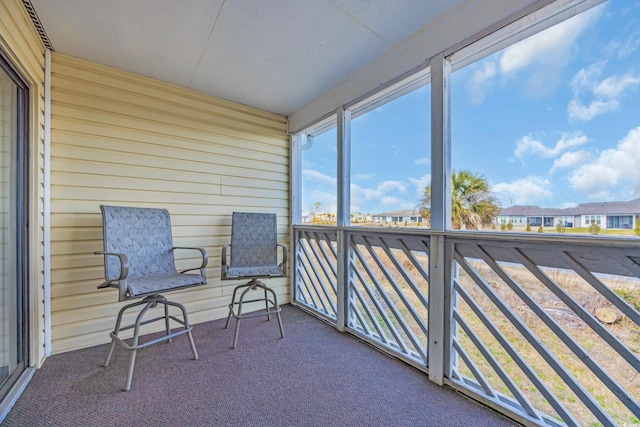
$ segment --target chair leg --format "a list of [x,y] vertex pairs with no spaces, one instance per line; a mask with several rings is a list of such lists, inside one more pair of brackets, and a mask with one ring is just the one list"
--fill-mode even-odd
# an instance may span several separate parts
[[277,312],[276,314],[278,322],[281,338],[284,338],[284,333],[281,319],[280,312]]
[[236,323],[235,325],[234,336],[232,345],[232,349],[235,349],[237,345],[237,341],[238,337],[240,322],[241,319],[240,318],[236,318]]
[[267,289],[272,294],[274,307],[276,310],[276,314],[280,332],[281,338],[284,338],[284,333],[281,319],[279,306],[277,301],[277,297],[276,292],[269,288],[265,288],[265,296]]
[[[251,282],[248,283],[243,285],[239,285],[235,287],[233,291],[231,303],[229,305],[229,313],[225,324],[224,329],[227,329],[230,321],[231,316],[236,317],[234,314],[234,307],[236,304],[236,298],[238,290],[249,286]],[[242,296],[241,299],[242,301]]]
[[126,387],[125,385],[124,391],[129,391],[131,387],[132,383],[132,380],[134,369],[137,354],[137,350],[133,349],[135,350],[131,350],[131,352],[128,371],[127,378]]
[[[165,327],[166,335],[169,336],[171,332],[170,325],[170,320],[169,313],[168,304],[164,303],[164,311]],[[166,342],[169,343],[172,341],[169,337]]]
[[265,310],[267,314],[267,321],[270,321],[269,308],[269,302],[268,298],[267,289],[265,286],[264,291],[265,309]]
[[[188,319],[188,315],[186,309],[182,304],[166,300],[162,303],[165,304],[165,309],[168,310],[166,307],[169,305],[175,306],[181,310],[184,322],[184,329],[188,330],[187,335],[189,342],[193,355],[193,359],[196,360],[199,358],[198,353],[196,349],[191,330],[193,328],[190,324]],[[168,324],[168,318],[167,321]]]
[[116,345],[117,340],[119,340],[119,334],[121,329],[121,325],[122,319],[124,312],[130,308],[134,307],[139,305],[146,304],[146,302],[141,301],[129,304],[122,308],[120,310],[117,317],[116,324],[112,333],[110,334],[111,338],[111,343],[102,367],[108,367],[109,363]]
[[[226,322],[224,328],[225,329],[227,329],[230,321],[230,319],[233,313],[233,309],[231,308],[230,307],[229,313],[227,317]],[[233,303],[229,305],[232,307]]]
[[134,333],[132,341],[132,346],[129,364],[126,386],[124,390],[129,391],[131,387],[133,374],[135,365],[139,340],[139,330],[143,317],[152,305],[156,305],[156,301],[147,302],[144,308],[140,312],[137,317],[134,328]]
[[[136,359],[138,350],[147,346],[162,342],[170,342],[172,337],[184,334],[187,334],[194,360],[198,359],[198,354],[192,334],[192,327],[189,322],[186,308],[181,304],[175,302],[167,301],[165,297],[161,295],[151,295],[138,302],[130,304],[124,307],[119,311],[115,327],[113,331],[110,335],[112,340],[107,353],[103,366],[108,366],[117,342],[130,352],[129,363],[125,391],[130,390],[132,382]],[[142,344],[139,343],[140,331],[140,326],[152,322],[165,319],[165,331],[167,338],[161,337],[150,340]],[[121,326],[123,315],[125,311],[139,305],[145,305],[137,316],[135,324],[123,327]],[[159,304],[164,304],[164,315],[143,322],[143,318],[150,308],[154,308]],[[122,330],[130,329],[133,328],[133,336],[131,346],[118,336]],[[168,305],[177,307],[182,311],[183,321],[175,317],[170,316]],[[179,330],[175,332],[171,333],[170,320],[172,319],[183,324],[185,330]]]
[[114,350],[116,345],[116,341],[113,339],[112,339],[106,356],[102,366],[104,367],[108,367]]
[[[280,313],[280,309],[277,300],[277,296],[274,291],[257,279],[253,279],[245,285],[240,285],[235,288],[233,294],[231,304],[229,304],[229,313],[225,325],[225,330],[228,326],[232,316],[236,319],[232,348],[235,349],[237,345],[240,323],[241,320],[247,317],[256,317],[250,313],[245,315],[242,312],[245,295],[249,292],[258,288],[263,289],[264,294],[265,310],[267,317],[267,321],[270,321],[270,314],[276,314],[281,338],[284,338],[284,332]],[[236,300],[237,291],[242,288],[245,288],[241,294],[237,303]],[[249,299],[248,303],[261,301],[259,299]],[[272,296],[272,299],[269,299],[269,292]],[[233,310],[237,304],[237,311]],[[271,302],[272,308],[268,307]],[[258,315],[262,315],[261,311]]]

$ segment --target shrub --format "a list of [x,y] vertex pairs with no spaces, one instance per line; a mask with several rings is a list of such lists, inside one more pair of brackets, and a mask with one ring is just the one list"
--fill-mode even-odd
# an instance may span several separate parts
[[512,230],[513,228],[513,223],[510,221],[509,221],[506,226],[508,230]]
[[531,231],[531,225],[529,224],[526,225],[526,230],[527,232]]
[[601,227],[597,224],[596,224],[594,219],[593,221],[592,219],[591,224],[589,227],[589,231],[592,235],[596,235],[600,233],[601,231]]
[[559,233],[563,233],[564,231],[564,226],[562,222],[563,221],[558,221],[557,226],[556,224],[556,229]]
[[543,227],[541,226],[539,226],[537,230],[538,233],[543,233]]

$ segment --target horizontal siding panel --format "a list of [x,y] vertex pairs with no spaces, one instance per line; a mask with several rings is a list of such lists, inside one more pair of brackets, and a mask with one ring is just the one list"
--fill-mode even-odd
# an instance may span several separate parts
[[[85,252],[87,253],[69,254],[55,256],[55,262],[65,266],[64,271],[75,268],[96,267],[100,267],[100,278],[102,275],[103,256],[99,255],[94,255],[94,252]],[[200,251],[190,250],[175,250],[176,269],[181,270],[193,267],[198,267],[201,263]],[[216,255],[220,255],[220,251],[205,247],[209,257],[209,261],[208,266],[211,267]],[[101,248],[97,250],[103,250]]]
[[[87,175],[105,177],[113,177],[114,168],[109,164],[104,162],[79,160],[75,159],[66,159],[58,158],[56,162],[65,161],[64,166],[57,169],[70,173],[79,174],[85,176]],[[211,172],[207,173],[190,171],[182,169],[171,175],[172,181],[176,182],[189,183],[220,184],[223,178],[219,175]],[[158,179],[158,168],[138,165],[119,164],[118,167],[119,176],[131,178],[150,179]],[[170,169],[165,172],[170,173]]]
[[[204,195],[215,194],[221,194],[221,187],[219,183],[213,183],[209,184],[194,182],[177,181],[166,179],[158,179],[133,177],[111,176],[107,178],[101,175],[92,175],[64,172],[54,172],[51,173],[51,185],[70,187],[72,186],[97,188],[126,189],[132,189],[148,191],[183,192],[186,190],[192,194],[200,194]],[[219,181],[219,177],[213,175],[211,181]]]
[[[100,212],[99,205],[104,204],[141,207],[160,208],[168,208],[172,214],[184,214],[205,215],[209,214],[214,215],[231,215],[232,211],[255,212],[265,212],[264,208],[252,204],[232,206],[230,205],[213,205],[187,204],[183,205],[179,204],[174,204],[168,207],[166,203],[159,202],[157,203],[144,203],[139,201],[133,202],[125,202],[121,200],[106,200],[99,202],[95,201],[77,200],[51,200],[51,206],[52,212],[58,214],[72,214],[76,212],[83,214]],[[288,206],[270,208],[268,212],[276,213],[278,218],[287,216],[288,212]]]
[[105,67],[61,54],[56,54],[53,73],[56,77],[67,78],[73,77],[76,81],[83,81],[109,88],[116,94],[141,94],[147,97],[154,98],[160,102],[183,105],[194,110],[207,110],[253,124],[261,124],[266,127],[278,130],[287,129],[287,120],[282,116],[218,98],[214,98],[181,88],[171,86],[155,80],[140,76],[127,73],[113,68]]
[[279,165],[271,170],[260,169],[260,161],[246,163],[255,167],[251,168],[239,164],[235,165],[224,163],[224,159],[216,156],[216,164],[201,162],[202,158],[198,159],[177,161],[176,158],[161,156],[151,156],[147,154],[137,154],[117,152],[109,150],[77,147],[59,144],[52,153],[51,162],[52,170],[65,170],[65,166],[59,163],[69,160],[76,160],[101,162],[110,166],[114,174],[118,165],[143,165],[143,167],[150,167],[170,172],[179,172],[183,170],[194,172],[211,173],[221,175],[247,177],[276,181],[286,181],[288,170],[287,165]]
[[[56,305],[61,311],[66,310],[72,310],[82,305],[89,307],[107,305],[110,311],[107,316],[114,317],[114,307],[113,303],[117,296],[117,291],[114,289],[100,289],[99,292],[95,292],[96,286],[86,286],[94,291],[88,294],[66,296],[56,295]],[[202,302],[200,309],[207,309],[214,305],[214,299],[223,297],[222,286],[208,284],[198,288],[192,288],[185,292],[184,297],[181,302]],[[174,292],[171,298],[177,300],[179,292]]]
[[[71,126],[78,125],[77,132],[90,135],[122,135],[124,139],[143,139],[156,138],[162,144],[166,139],[181,141],[205,149],[209,148],[204,144],[211,144],[212,149],[217,146],[228,146],[236,150],[244,149],[250,152],[260,152],[278,154],[284,152],[286,147],[278,147],[270,144],[273,138],[260,137],[254,136],[250,140],[247,135],[231,132],[221,133],[219,127],[176,125],[166,122],[166,116],[153,116],[153,119],[144,119],[131,115],[122,114],[121,111],[101,111],[94,108],[73,105],[57,102],[53,102],[55,114],[52,118],[52,123],[62,130],[67,129],[64,125]],[[122,132],[127,132],[126,136]]]
[[261,153],[285,156],[288,151],[288,146],[276,146],[272,144],[274,138],[267,138],[254,136],[252,140],[231,135],[218,134],[215,127],[204,131],[186,127],[165,126],[161,128],[157,124],[150,124],[146,121],[140,122],[128,117],[108,115],[98,118],[95,113],[91,120],[81,120],[75,115],[83,110],[76,107],[56,105],[56,113],[52,118],[52,124],[62,132],[68,129],[67,134],[74,133],[84,135],[106,136],[116,139],[145,142],[162,146],[188,146],[195,150],[220,154],[235,154],[242,149],[250,153]]
[[205,195],[182,192],[150,191],[123,189],[118,189],[59,186],[52,193],[52,203],[65,200],[93,200],[105,204],[117,204],[117,202],[125,202],[130,204],[150,202],[170,204],[189,204],[197,200],[200,205],[219,205],[223,203],[228,207],[251,205],[265,209],[283,207],[287,205],[286,195],[280,195],[282,199],[269,198],[239,197],[231,197],[227,195]]
[[64,255],[69,254],[92,253],[98,250],[102,250],[103,246],[102,239],[99,241],[58,241],[52,240],[51,245],[51,256]]
[[[225,317],[235,282],[220,282],[220,258],[222,246],[230,242],[232,211],[273,212],[278,215],[278,239],[286,244],[289,239],[289,147],[286,118],[213,98],[130,74],[54,53],[52,90],[51,223],[53,352],[61,352],[107,341],[120,306],[115,289],[96,289],[103,280],[103,257],[94,255],[94,251],[102,249],[102,221],[99,208],[100,204],[164,208],[171,214],[174,245],[203,247],[208,251],[207,286],[170,293],[170,298],[185,303],[193,323]],[[175,253],[177,269],[198,267],[201,258],[189,250]],[[285,278],[271,282],[283,303],[289,299],[289,280]],[[145,331],[159,331],[162,325],[150,325]]]
[[53,101],[109,111],[119,111],[123,114],[133,115],[141,118],[163,116],[170,118],[172,123],[182,123],[186,117],[196,126],[210,126],[215,123],[219,132],[236,132],[247,135],[256,134],[280,136],[287,132],[286,127],[274,128],[262,125],[250,120],[241,120],[210,109],[195,109],[152,98],[143,93],[135,94],[131,93],[115,92],[95,82],[86,82],[76,79],[59,78],[57,74],[53,74],[54,84],[59,88]]

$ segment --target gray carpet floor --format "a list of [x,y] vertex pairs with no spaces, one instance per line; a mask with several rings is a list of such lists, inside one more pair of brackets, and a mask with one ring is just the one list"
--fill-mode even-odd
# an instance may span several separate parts
[[200,358],[193,360],[186,336],[177,337],[172,343],[152,346],[139,352],[131,390],[123,393],[129,354],[118,346],[109,368],[100,367],[107,347],[103,345],[49,357],[3,422],[1,427],[26,426],[266,426],[512,426],[517,424],[448,388],[435,385],[420,371],[380,352],[350,335],[338,331],[324,322],[291,305],[284,305],[282,316],[286,338],[280,339],[276,320],[267,323],[265,318],[246,319],[241,324],[238,348],[231,349],[233,328],[223,329],[224,319],[193,326],[194,337]]

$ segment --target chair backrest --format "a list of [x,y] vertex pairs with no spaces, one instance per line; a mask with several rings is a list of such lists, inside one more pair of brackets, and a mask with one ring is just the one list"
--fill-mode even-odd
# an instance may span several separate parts
[[277,223],[276,214],[270,213],[252,213],[234,212],[232,216],[232,229],[231,244],[230,267],[276,266],[277,266]]
[[[173,246],[169,212],[165,209],[106,206],[101,206],[103,217],[104,247],[105,252],[114,252],[126,254],[129,262],[129,278],[176,273],[174,261]],[[108,259],[105,265],[106,275],[109,279],[117,279],[120,273],[120,263],[118,257],[107,257]]]

